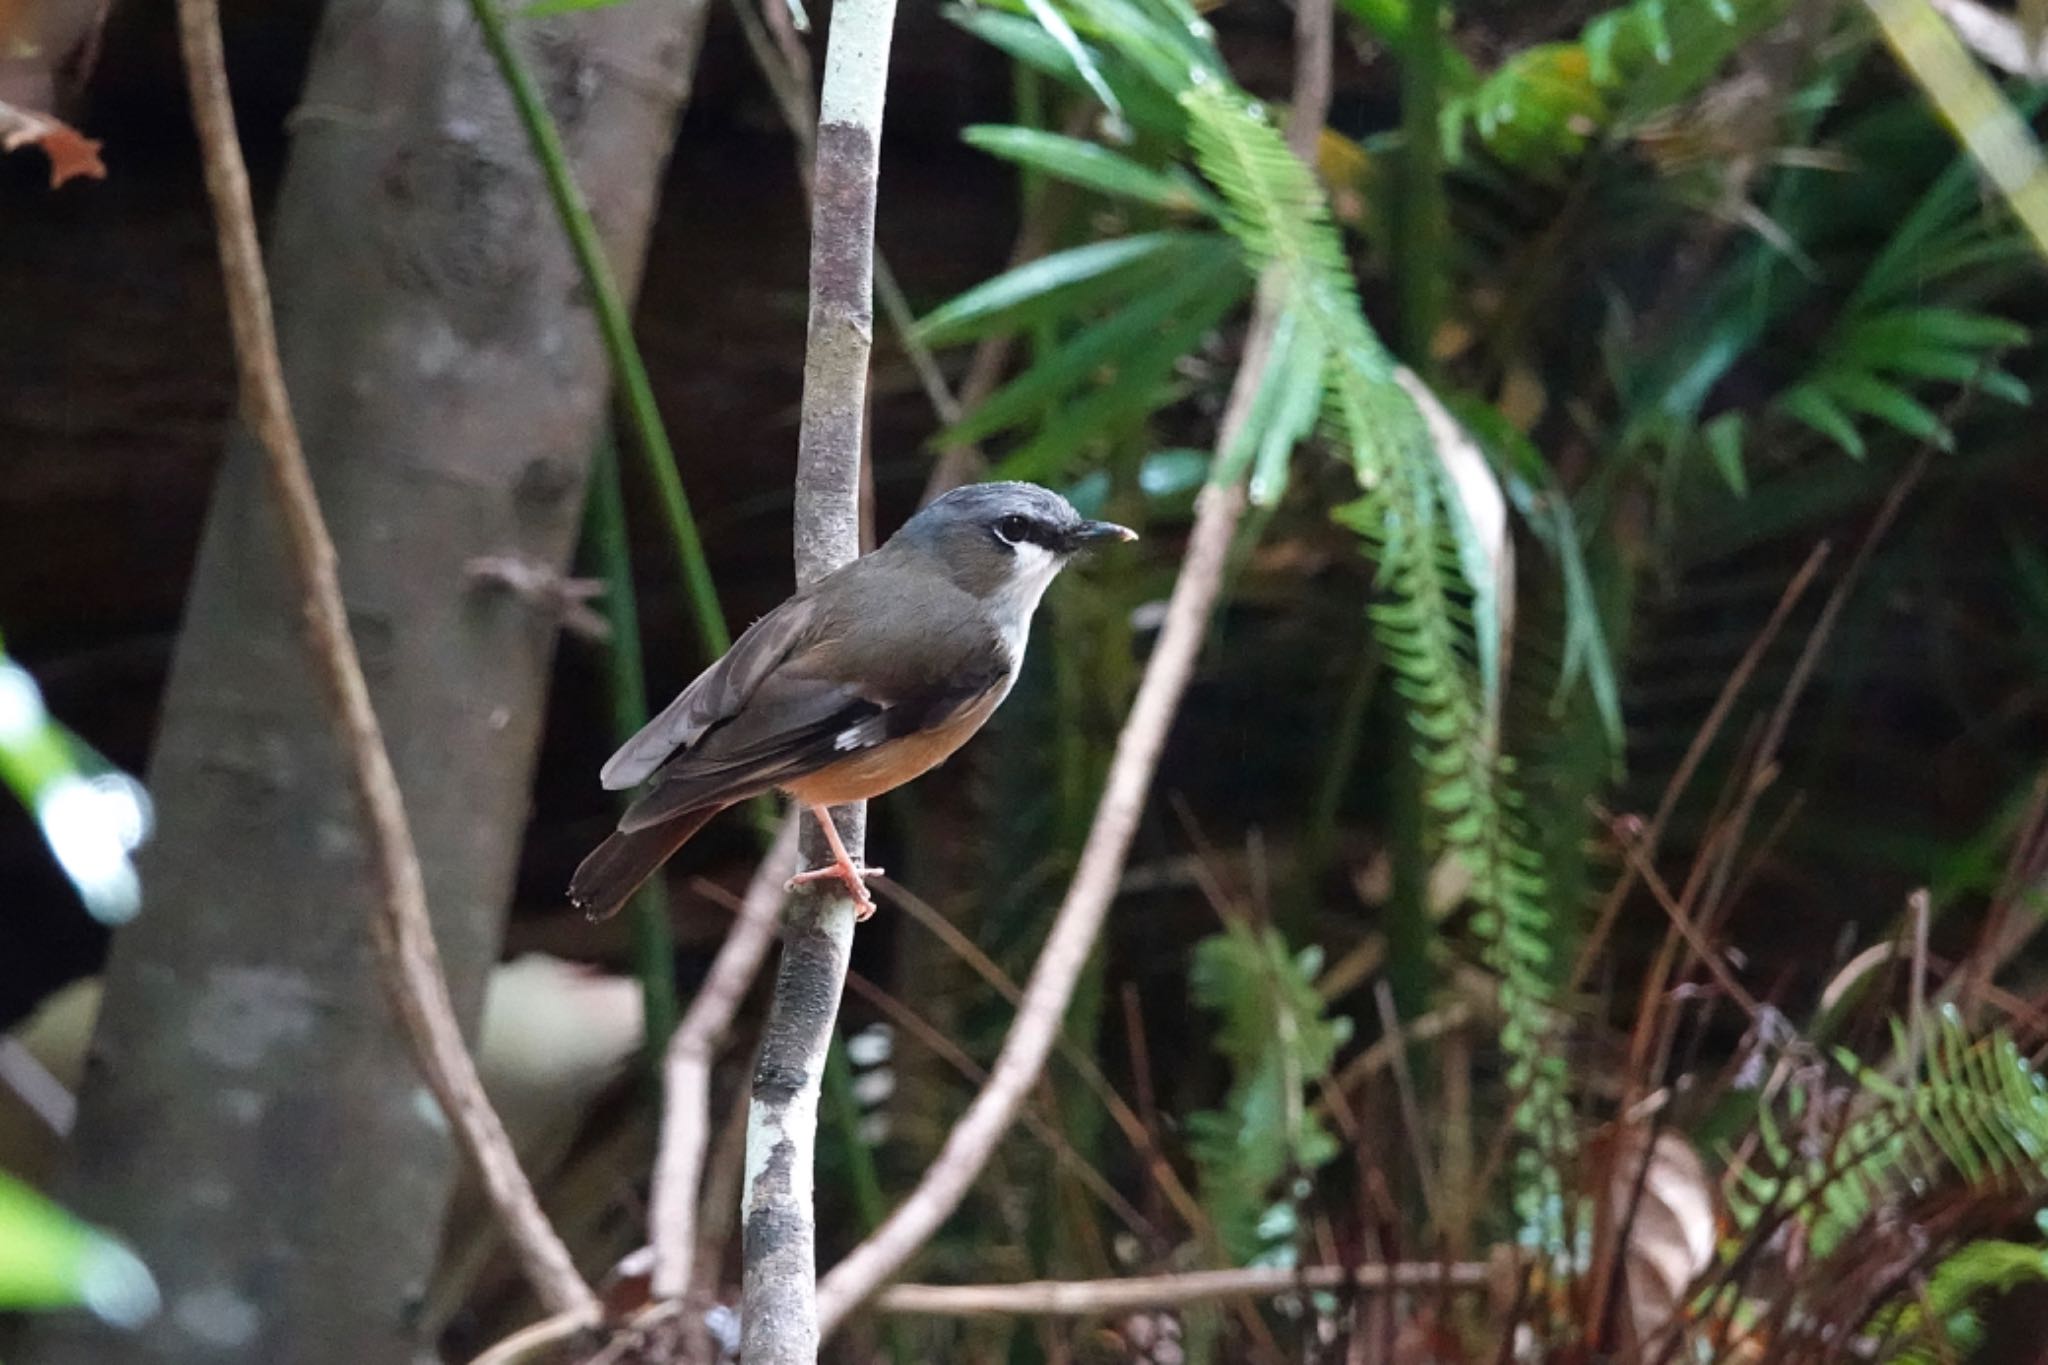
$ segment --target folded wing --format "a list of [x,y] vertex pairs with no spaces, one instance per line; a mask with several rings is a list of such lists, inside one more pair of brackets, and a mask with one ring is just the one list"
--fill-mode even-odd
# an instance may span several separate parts
[[993,642],[976,657],[953,660],[923,683],[900,678],[851,683],[834,675],[834,644],[826,640],[794,655],[756,687],[743,710],[705,732],[700,740],[657,772],[649,790],[627,810],[618,827],[624,832],[645,828],[707,805],[730,804],[820,771],[882,745],[938,727],[1009,683],[1008,659]]
[[712,728],[734,717],[780,664],[808,641],[816,614],[812,598],[802,595],[791,599],[754,623],[722,658],[704,672],[609,759],[599,774],[603,788],[620,791],[639,784],[679,752],[697,744]]

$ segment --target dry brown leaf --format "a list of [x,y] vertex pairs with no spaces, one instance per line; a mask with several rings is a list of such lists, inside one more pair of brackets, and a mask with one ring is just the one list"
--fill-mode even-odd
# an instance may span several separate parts
[[58,188],[71,179],[79,177],[103,179],[107,170],[100,157],[101,141],[85,137],[65,123],[47,115],[0,102],[0,151],[12,152],[29,145],[39,146],[50,161],[51,188]]
[[1620,1157],[1609,1166],[1609,1215],[1612,1227],[1627,1229],[1624,1266],[1628,1321],[1637,1350],[1659,1336],[1685,1304],[1688,1287],[1713,1263],[1717,1230],[1716,1191],[1701,1160],[1684,1139],[1668,1131],[1656,1135],[1645,1171],[1640,1136],[1624,1141]]

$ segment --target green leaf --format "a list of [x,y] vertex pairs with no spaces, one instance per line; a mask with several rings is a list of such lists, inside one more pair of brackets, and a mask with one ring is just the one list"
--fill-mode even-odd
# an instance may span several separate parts
[[2009,348],[2024,345],[2031,335],[2026,327],[2001,317],[1945,307],[1910,307],[1893,309],[1860,325],[1862,334],[1901,346],[1926,344],[1975,349]]
[[77,1220],[14,1178],[0,1171],[0,1310],[86,1307],[108,1323],[134,1328],[155,1315],[161,1303],[156,1285],[141,1261],[119,1242]]
[[979,149],[1101,193],[1149,204],[1171,213],[1213,216],[1219,207],[1211,194],[1185,176],[1153,170],[1094,142],[1027,127],[1003,125],[972,125],[963,131],[963,140]]
[[1021,0],[1032,17],[1063,51],[1083,80],[1105,107],[1124,138],[1130,136],[1121,104],[1096,64],[1093,54],[1082,42],[1055,5],[1048,0]]
[[1263,429],[1268,424],[1283,382],[1281,378],[1288,355],[1294,347],[1296,337],[1303,331],[1298,313],[1283,309],[1274,323],[1245,419],[1219,451],[1211,477],[1217,484],[1234,484],[1242,479],[1260,444]]
[[1998,367],[1981,353],[1968,350],[1931,347],[1888,348],[1880,352],[1873,346],[1867,353],[1861,345],[1849,348],[1848,356],[1865,362],[1874,370],[1885,370],[1912,378],[1944,381],[1966,388],[1974,387],[1990,396],[2024,406],[2031,401],[2031,389],[2010,372]]
[[1511,425],[1494,406],[1469,395],[1454,395],[1449,402],[1463,425],[1488,447],[1511,504],[1558,564],[1566,608],[1565,649],[1552,706],[1560,706],[1583,675],[1591,692],[1609,750],[1619,755],[1625,738],[1615,667],[1572,504],[1555,473],[1525,434]]
[[130,855],[148,835],[151,817],[147,795],[140,784],[122,774],[48,714],[34,680],[0,648],[0,787],[9,788],[37,823],[51,851],[90,914],[104,923],[117,924],[131,919],[141,907],[141,885]]
[[1897,387],[1860,371],[1839,371],[1817,380],[1835,400],[1848,409],[1874,417],[1909,435],[1931,443],[1944,450],[1953,449],[1953,437],[1935,413]]
[[1437,819],[1432,831],[1471,874],[1489,962],[1500,974],[1505,1021],[1501,1036],[1513,1070],[1526,1077],[1513,1114],[1524,1141],[1517,1158],[1517,1206],[1529,1235],[1546,1248],[1563,1246],[1561,1177],[1553,1157],[1572,1142],[1571,1117],[1547,1008],[1553,923],[1541,887],[1540,856],[1529,844],[1507,765],[1501,761],[1478,667],[1473,613],[1464,605],[1475,585],[1461,583],[1452,519],[1460,514],[1427,425],[1360,305],[1349,258],[1313,174],[1289,150],[1260,105],[1226,82],[1199,85],[1182,97],[1199,168],[1227,201],[1225,221],[1299,325],[1318,334],[1328,356],[1325,422],[1349,455],[1363,497],[1341,514],[1353,519],[1375,560],[1380,594],[1367,608],[1413,729]]
[[1206,21],[1158,12],[1156,7],[1124,0],[1069,0],[1077,14],[1084,17],[1092,33],[1148,77],[1163,93],[1177,97],[1204,78],[1228,79],[1228,74],[1216,50]]
[[1304,329],[1279,370],[1277,389],[1270,412],[1260,431],[1248,497],[1255,507],[1276,506],[1286,489],[1289,461],[1294,449],[1314,432],[1325,395],[1326,354],[1319,335]]
[[[1040,71],[1075,90],[1094,93],[1068,53],[1036,23],[1026,17],[983,7],[955,6],[946,12],[953,22],[1023,64]],[[1096,72],[1113,90],[1131,126],[1178,143],[1185,129],[1185,118],[1177,103],[1150,83],[1133,77],[1115,65],[1097,61]]]
[[1738,497],[1747,497],[1748,483],[1743,457],[1744,423],[1741,411],[1730,411],[1721,414],[1707,423],[1702,429],[1705,444],[1716,468],[1732,492]]
[[1187,502],[1202,484],[1211,464],[1211,452],[1188,448],[1174,448],[1153,452],[1140,463],[1138,479],[1140,489],[1148,498],[1162,502],[1176,501]]
[[1177,317],[1153,333],[1149,342],[1131,347],[1119,360],[1109,381],[1088,398],[1065,408],[1021,448],[999,461],[995,477],[1041,482],[1056,481],[1089,441],[1134,419],[1142,418],[1159,404],[1159,387],[1171,378],[1175,364],[1217,325],[1236,299],[1220,292],[1200,296]]
[[1025,263],[958,296],[919,322],[916,335],[927,344],[938,345],[964,340],[1133,289],[1190,263],[1191,250],[1209,239],[1198,233],[1156,232],[1075,247]]
[[1861,460],[1867,453],[1867,447],[1847,414],[1816,385],[1803,385],[1780,396],[1776,404],[1780,409],[1832,441],[1852,457]]
[[1104,320],[1086,328],[1041,358],[978,406],[959,423],[932,439],[932,445],[940,447],[973,442],[1036,416],[1065,393],[1087,382],[1103,367],[1122,360],[1181,311],[1210,295],[1224,295],[1226,311],[1243,293],[1247,283],[1228,242],[1218,238],[1201,265],[1175,273],[1150,292],[1140,295]]
[[[1415,50],[1414,25],[1409,0],[1339,0],[1340,8],[1371,31],[1399,56],[1405,58]],[[1446,41],[1436,44],[1436,56],[1440,64],[1439,81],[1446,92],[1456,94],[1467,92],[1479,84],[1480,76],[1463,53]]]

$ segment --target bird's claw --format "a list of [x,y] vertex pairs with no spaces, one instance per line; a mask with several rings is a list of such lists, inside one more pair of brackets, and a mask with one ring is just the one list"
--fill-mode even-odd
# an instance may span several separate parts
[[863,922],[875,913],[876,905],[865,885],[864,878],[885,875],[885,869],[877,867],[855,867],[849,863],[832,865],[801,872],[791,877],[786,884],[785,890],[794,890],[802,886],[824,881],[837,880],[843,885],[856,907],[856,922]]

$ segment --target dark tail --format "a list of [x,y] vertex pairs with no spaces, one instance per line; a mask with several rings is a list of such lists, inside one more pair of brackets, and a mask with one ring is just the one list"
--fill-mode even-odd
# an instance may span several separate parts
[[594,922],[613,915],[648,877],[723,808],[712,806],[683,813],[663,823],[629,832],[615,832],[586,857],[575,872],[568,891],[569,899]]

